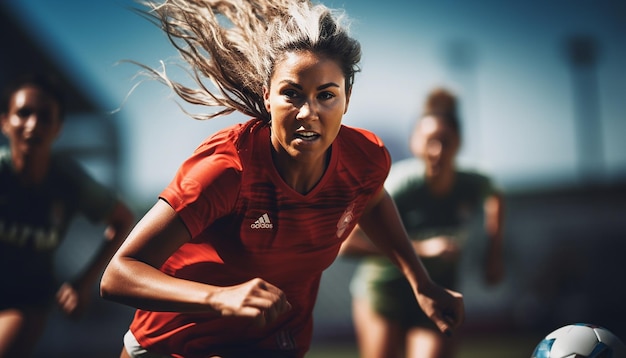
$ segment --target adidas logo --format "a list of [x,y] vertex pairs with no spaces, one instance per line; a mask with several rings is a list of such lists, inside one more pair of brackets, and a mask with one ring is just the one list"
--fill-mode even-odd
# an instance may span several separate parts
[[260,217],[252,224],[249,226],[253,229],[270,229],[274,228],[267,213],[265,213]]

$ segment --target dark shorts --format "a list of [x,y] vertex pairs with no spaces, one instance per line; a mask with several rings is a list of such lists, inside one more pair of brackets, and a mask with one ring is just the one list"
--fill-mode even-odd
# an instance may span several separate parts
[[[370,303],[373,310],[384,317],[398,323],[404,328],[418,327],[431,328],[437,330],[436,326],[426,315],[416,301],[415,296],[409,283],[402,275],[398,277],[384,280],[372,280],[367,285],[366,298]],[[456,284],[457,272],[457,265],[448,263],[443,264],[437,260],[422,259],[424,264],[432,278],[437,284],[447,288],[454,288]]]
[[30,307],[49,308],[54,304],[57,288],[57,284],[54,282],[43,280],[35,284],[14,282],[2,286],[2,292],[0,295],[0,310],[24,307]]
[[377,283],[372,286],[372,291],[370,297],[371,306],[374,311],[387,319],[395,322],[406,328],[418,326],[421,327],[435,327],[421,309],[416,300],[410,285],[406,279],[402,278]]

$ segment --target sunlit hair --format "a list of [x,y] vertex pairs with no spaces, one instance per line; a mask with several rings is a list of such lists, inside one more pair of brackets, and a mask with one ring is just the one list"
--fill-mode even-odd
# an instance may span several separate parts
[[169,78],[164,68],[160,71],[144,66],[151,74],[166,84],[181,98],[188,103],[221,108],[210,114],[189,114],[195,119],[207,119],[237,111],[266,121],[271,118],[263,103],[263,86],[268,86],[276,64],[284,58],[287,51],[309,51],[336,60],[342,69],[346,80],[346,92],[351,90],[356,72],[360,71],[359,65],[361,50],[359,42],[350,37],[343,13],[302,0],[168,0],[163,3],[145,2],[150,9],[142,13],[161,26],[183,58],[190,66],[196,88],[191,88]]

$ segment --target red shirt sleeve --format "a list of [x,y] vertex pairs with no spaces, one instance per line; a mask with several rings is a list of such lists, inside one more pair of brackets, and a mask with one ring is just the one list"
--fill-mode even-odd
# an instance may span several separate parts
[[242,166],[235,146],[237,131],[231,129],[219,132],[202,143],[188,159],[181,165],[174,178],[160,195],[179,215],[187,227],[192,237],[196,236],[217,219],[231,212],[233,208],[240,189]]

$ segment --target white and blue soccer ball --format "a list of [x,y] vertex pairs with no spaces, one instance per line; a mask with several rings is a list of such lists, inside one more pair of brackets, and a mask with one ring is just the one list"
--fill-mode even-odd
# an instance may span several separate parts
[[596,325],[585,323],[577,323],[564,326],[557,329],[549,334],[538,344],[531,357],[532,358],[626,358],[626,347],[620,339],[607,329]]

